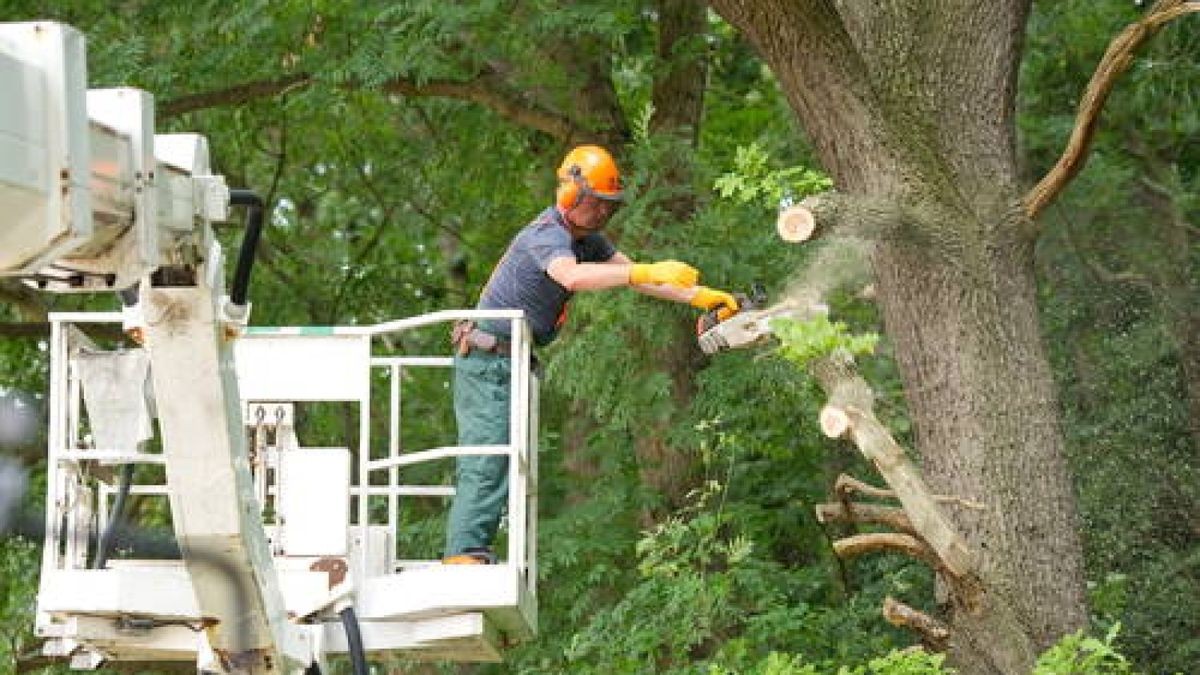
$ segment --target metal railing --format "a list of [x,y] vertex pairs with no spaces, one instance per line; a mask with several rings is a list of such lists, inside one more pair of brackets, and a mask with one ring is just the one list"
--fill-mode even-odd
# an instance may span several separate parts
[[[402,432],[402,384],[406,368],[453,368],[453,358],[448,356],[388,356],[371,358],[371,367],[387,370],[389,386],[389,420],[386,458],[371,460],[368,452],[360,452],[358,518],[365,558],[368,554],[366,529],[369,519],[368,499],[361,494],[365,485],[367,495],[385,495],[388,499],[388,524],[390,532],[397,532],[399,525],[400,499],[404,497],[444,497],[455,493],[452,486],[406,484],[400,482],[400,472],[408,467],[454,457],[490,455],[505,455],[509,457],[508,534],[505,562],[515,566],[531,580],[535,578],[536,502],[537,468],[536,460],[537,380],[530,370],[532,344],[531,333],[519,310],[449,310],[362,328],[374,339],[437,324],[450,325],[459,320],[509,321],[511,365],[509,443],[504,445],[448,446],[410,450],[404,447]],[[372,474],[387,471],[387,486],[370,486]],[[369,421],[363,421],[363,434],[370,434]]]
[[[261,331],[275,337],[302,339],[309,335],[338,335],[365,342],[366,368],[387,372],[388,429],[385,458],[372,459],[372,395],[369,376],[364,386],[354,386],[359,412],[357,485],[352,485],[348,497],[357,501],[355,523],[346,526],[359,528],[360,558],[356,562],[361,573],[368,569],[367,560],[384,553],[373,549],[368,530],[372,523],[370,503],[372,497],[386,497],[388,532],[398,533],[402,499],[446,498],[454,494],[453,485],[405,483],[402,475],[413,466],[465,456],[504,455],[509,457],[508,536],[502,562],[516,566],[532,590],[536,574],[536,532],[538,380],[530,370],[532,343],[530,331],[520,310],[447,310],[366,327],[250,329],[249,340]],[[375,341],[436,325],[450,326],[460,320],[509,322],[511,367],[509,443],[502,445],[407,448],[403,439],[402,384],[407,369],[453,368],[452,355],[372,355]],[[68,522],[65,532],[62,527],[69,480],[63,471],[74,472],[80,462],[101,460],[107,463],[163,463],[165,456],[126,449],[81,448],[79,426],[83,415],[79,376],[70,369],[72,351],[89,342],[74,324],[120,324],[122,314],[111,312],[52,313],[49,349],[51,355],[48,489],[44,568],[72,567],[87,557],[67,540],[77,540],[84,523]],[[108,502],[116,487],[100,480],[96,487],[99,526],[105,526]],[[133,484],[131,494],[165,496],[167,485]],[[386,483],[372,486],[371,478],[386,471]]]

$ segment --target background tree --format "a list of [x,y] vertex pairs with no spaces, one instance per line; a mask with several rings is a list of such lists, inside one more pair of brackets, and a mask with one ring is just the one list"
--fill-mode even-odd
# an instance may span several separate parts
[[[1056,375],[1062,387],[1068,446],[1084,520],[1085,550],[1095,623],[1121,622],[1125,648],[1151,672],[1186,671],[1197,658],[1200,643],[1189,637],[1162,639],[1166,635],[1197,635],[1196,608],[1181,599],[1200,595],[1200,534],[1195,527],[1200,502],[1195,425],[1194,333],[1188,328],[1197,318],[1196,204],[1200,121],[1193,104],[1200,95],[1200,82],[1194,56],[1200,48],[1200,27],[1194,19],[1172,24],[1145,47],[1113,90],[1097,129],[1094,148],[1086,169],[1046,215],[1047,232],[1039,244],[1037,268],[1041,282],[1043,319]],[[1049,166],[1071,120],[1061,101],[1075,101],[1112,36],[1142,13],[1133,3],[1044,3],[1032,17],[1022,80],[1020,131],[1030,166]]]
[[869,239],[885,324],[894,342],[926,474],[935,490],[981,502],[986,507],[979,512],[955,511],[952,518],[978,556],[974,570],[981,585],[950,586],[946,605],[955,660],[971,672],[1017,672],[1029,668],[1037,651],[1085,622],[1082,558],[1056,391],[1039,328],[1033,253],[1039,228],[1026,216],[1015,143],[1016,81],[1029,2],[860,5],[855,4],[717,0],[712,5],[753,42],[772,69],[840,193],[812,203],[822,228]]

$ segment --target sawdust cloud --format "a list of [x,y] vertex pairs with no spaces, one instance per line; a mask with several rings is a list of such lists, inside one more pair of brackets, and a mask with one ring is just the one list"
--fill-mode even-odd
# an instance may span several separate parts
[[858,293],[865,292],[871,283],[869,243],[858,239],[831,239],[819,243],[820,247],[787,284],[780,300],[780,305],[785,303],[799,306],[806,306],[822,303],[829,293],[836,290],[848,289]]

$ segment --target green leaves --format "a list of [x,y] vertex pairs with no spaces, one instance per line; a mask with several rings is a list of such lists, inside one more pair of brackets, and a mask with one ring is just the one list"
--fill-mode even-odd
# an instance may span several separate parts
[[848,327],[842,322],[830,322],[827,316],[822,315],[806,321],[782,318],[772,319],[770,324],[773,332],[781,343],[777,351],[779,355],[802,368],[815,359],[830,355],[835,351],[841,350],[852,356],[867,354],[872,354],[879,339],[878,334],[868,333],[855,335],[849,333]]
[[824,173],[802,166],[796,166],[779,169],[771,168],[768,154],[758,143],[738,147],[734,162],[734,169],[720,176],[713,187],[721,197],[743,203],[757,203],[774,208],[786,200],[798,200],[808,195],[825,191],[832,187],[832,181]]
[[1081,631],[1065,637],[1061,640],[1038,659],[1032,675],[1115,675],[1135,672],[1130,663],[1112,646],[1121,629],[1118,622],[1108,631],[1103,640],[1088,636]]

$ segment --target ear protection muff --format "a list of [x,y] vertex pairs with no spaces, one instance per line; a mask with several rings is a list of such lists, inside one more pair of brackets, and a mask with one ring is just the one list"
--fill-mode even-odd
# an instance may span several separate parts
[[588,188],[587,181],[583,176],[581,167],[577,164],[570,167],[566,177],[561,177],[556,196],[557,205],[561,208],[567,210],[575,208],[579,203]]

